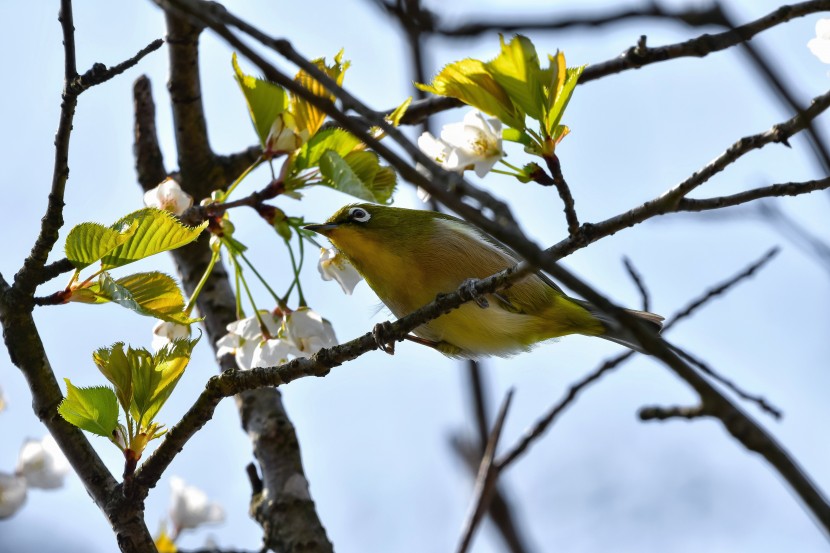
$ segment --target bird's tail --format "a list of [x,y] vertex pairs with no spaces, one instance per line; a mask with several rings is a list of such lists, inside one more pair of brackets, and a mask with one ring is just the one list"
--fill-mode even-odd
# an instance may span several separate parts
[[[605,328],[605,333],[597,335],[598,337],[623,345],[631,349],[641,353],[646,353],[632,333],[627,328],[623,327],[614,319],[598,309],[597,307],[589,303],[580,300],[579,303],[584,307],[598,320],[602,323]],[[657,333],[663,328],[664,317],[647,311],[631,310],[626,309],[626,312],[638,318]]]

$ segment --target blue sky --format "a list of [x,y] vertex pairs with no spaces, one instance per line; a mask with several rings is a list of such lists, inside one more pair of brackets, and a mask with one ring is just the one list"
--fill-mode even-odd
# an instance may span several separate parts
[[[827,541],[780,478],[761,458],[743,451],[715,421],[640,423],[635,412],[644,405],[686,404],[695,400],[690,390],[655,361],[641,356],[587,391],[532,451],[504,475],[520,525],[537,550],[593,551],[824,551]],[[783,443],[824,490],[830,488],[827,386],[830,281],[824,268],[759,219],[745,214],[720,220],[671,215],[621,232],[567,258],[566,266],[621,304],[638,307],[639,295],[620,262],[627,255],[646,278],[655,311],[668,316],[711,285],[735,273],[775,244],[783,251],[767,269],[672,332],[669,338],[784,410],[785,418],[776,423],[748,404],[744,407]],[[282,390],[289,413],[297,427],[307,472],[320,515],[338,551],[444,551],[455,547],[470,498],[471,479],[448,445],[452,434],[473,435],[462,366],[425,348],[403,342],[394,358],[376,351],[335,370],[325,378],[299,380]],[[689,176],[743,136],[758,133],[789,117],[735,48],[703,59],[683,59],[631,71],[578,87],[564,120],[573,130],[558,151],[582,221],[597,221],[643,203]],[[2,38],[9,77],[0,99],[0,149],[4,154],[5,241],[0,270],[7,280],[15,272],[33,242],[49,188],[63,64],[56,3],[3,2],[0,18],[11,22]],[[150,55],[135,69],[81,96],[71,146],[65,229],[88,219],[108,223],[142,205],[132,158],[132,81],[143,72],[152,79],[160,138],[168,169],[174,169],[176,157],[166,88],[167,60],[165,50]],[[367,1],[307,2],[238,2],[230,8],[273,34],[287,37],[307,57],[332,56],[342,47],[352,62],[345,86],[374,108],[390,108],[411,94],[405,48],[393,25]],[[252,456],[230,399],[169,468],[226,506],[227,523],[183,537],[182,547],[198,547],[209,534],[221,545],[257,549],[259,530],[247,517],[249,486],[243,469]],[[483,363],[493,411],[508,387],[517,390],[502,439],[509,445],[578,379],[620,348],[604,341],[572,336],[514,358]],[[0,522],[0,540],[18,550],[110,552],[116,547],[110,528],[73,476],[62,492],[30,492],[28,504],[15,518]],[[36,314],[56,374],[86,386],[101,383],[90,352],[120,339],[149,347],[151,322],[112,305],[40,308]],[[148,2],[77,2],[75,17],[79,68],[121,62],[164,32],[162,14]],[[221,154],[240,150],[255,142],[242,98],[232,77],[229,48],[208,34],[202,38],[203,93],[212,145]],[[571,65],[612,59],[646,33],[650,46],[678,42],[704,31],[638,20],[599,30],[581,28],[531,36],[541,54],[563,49]],[[701,188],[695,197],[720,195],[762,185],[821,177],[803,138],[796,137],[790,149],[775,144],[745,157]],[[752,42],[770,56],[803,103],[828,89],[828,70],[805,48],[818,16],[796,20],[759,36]],[[341,341],[357,337],[388,316],[365,283],[347,297],[336,284],[320,282],[312,262],[305,273],[308,303],[331,320]],[[509,202],[538,243],[552,245],[565,235],[560,202],[554,190],[489,177],[480,184]],[[0,362],[0,382],[10,406],[0,416],[0,470],[12,470],[21,443],[46,431],[30,411],[30,396],[22,376],[4,355]],[[278,238],[248,213],[239,212],[233,219],[255,262],[283,288],[288,260]],[[162,417],[171,424],[187,409],[215,368],[209,348],[202,344]],[[493,57],[499,44],[495,34],[474,39],[429,41],[432,70],[461,57]],[[780,201],[785,212],[819,236],[829,236],[826,193]],[[321,221],[350,198],[325,190],[311,190],[302,202],[280,197],[278,205],[291,214]],[[467,13],[549,13],[549,2],[460,2],[434,8],[460,20]],[[774,9],[773,1],[729,2],[735,19],[746,22]],[[146,503],[150,528],[165,515],[169,493],[165,478]],[[473,545],[477,553],[500,551],[495,534],[486,524]],[[92,438],[112,472],[121,474],[120,453],[106,442]],[[563,13],[602,8],[603,2],[557,2]],[[414,190],[402,182],[395,205],[417,206]],[[176,273],[169,259],[160,256],[141,266]],[[461,120],[463,110],[442,115],[436,122]],[[245,186],[259,188],[267,177],[259,173]],[[508,150],[510,162],[523,162],[521,150]],[[64,285],[60,277],[45,287],[44,293]],[[827,134],[827,115],[817,125]]]

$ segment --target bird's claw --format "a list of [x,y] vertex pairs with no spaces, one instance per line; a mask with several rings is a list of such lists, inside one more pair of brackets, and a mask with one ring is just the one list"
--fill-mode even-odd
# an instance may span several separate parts
[[395,343],[389,336],[391,332],[391,323],[385,321],[375,325],[372,331],[373,337],[379,349],[390,355],[394,355],[395,349]]
[[484,309],[489,307],[489,303],[487,299],[476,291],[475,286],[478,281],[479,280],[470,278],[465,280],[460,287],[460,291],[464,299],[469,299],[475,302],[480,308]]

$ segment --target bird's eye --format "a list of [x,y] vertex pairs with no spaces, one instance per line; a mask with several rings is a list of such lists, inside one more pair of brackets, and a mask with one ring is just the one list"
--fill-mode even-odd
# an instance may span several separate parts
[[349,216],[353,221],[360,222],[366,222],[372,217],[365,209],[358,207],[354,207],[349,210]]

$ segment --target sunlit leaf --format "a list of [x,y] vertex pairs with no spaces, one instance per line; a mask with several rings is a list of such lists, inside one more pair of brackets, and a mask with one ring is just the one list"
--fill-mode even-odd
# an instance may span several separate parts
[[100,371],[114,386],[116,395],[118,400],[125,412],[129,412],[132,394],[132,373],[124,348],[124,342],[117,342],[109,348],[100,348],[93,353],[93,360]]
[[167,347],[161,349],[154,355],[143,349],[135,350],[129,349],[128,356],[133,370],[133,406],[131,410],[135,419],[139,421],[143,427],[149,426],[174,389],[189,362],[192,350],[200,338],[175,340]]
[[501,53],[485,65],[494,79],[506,92],[510,99],[530,117],[541,122],[545,112],[545,97],[543,84],[540,80],[540,63],[534,45],[526,36],[516,35],[509,42],[505,44],[504,37],[500,36]]
[[399,125],[401,120],[405,114],[411,103],[413,98],[410,96],[402,103],[389,114],[385,117],[388,122],[392,125],[396,127]]
[[260,141],[262,147],[265,148],[266,141],[273,123],[280,114],[288,108],[288,96],[282,87],[272,82],[245,74],[239,66],[235,52],[232,57],[232,63],[236,79],[245,97],[248,107],[250,117]]
[[324,184],[345,193],[366,201],[382,203],[388,202],[395,185],[395,173],[388,167],[380,167],[376,153],[363,151],[352,152],[344,158],[332,150],[328,150],[320,160],[320,168]]
[[84,388],[76,388],[66,377],[67,395],[58,407],[59,414],[68,422],[83,430],[102,436],[110,438],[118,423],[118,401],[114,392],[110,388],[103,386]]
[[84,268],[97,261],[130,238],[136,230],[137,224],[123,226],[107,227],[96,223],[88,222],[73,227],[67,237],[65,245],[65,253],[70,262],[78,269]]
[[[294,114],[297,127],[300,131],[307,130],[310,137],[314,135],[321,127],[326,116],[324,112],[296,94],[292,94],[290,100],[290,111]],[[324,58],[320,58],[310,61],[326,74],[339,85],[342,85],[345,72],[350,65],[349,61],[343,61],[343,49],[334,57],[334,62],[331,66],[327,65]],[[317,80],[302,69],[295,77],[295,81],[309,90],[312,94],[331,101],[335,101],[335,96]]]
[[[552,136],[559,125],[562,117],[579,79],[586,66],[584,65],[579,67],[569,68],[565,71],[564,77],[561,81],[561,85],[557,89],[555,98],[549,98],[551,105],[547,118],[548,124],[547,133]],[[561,57],[561,64],[564,65],[564,57],[560,52],[557,57]],[[560,135],[560,139],[565,135]]]
[[292,171],[299,171],[317,166],[321,158],[325,152],[332,150],[342,157],[353,151],[361,145],[361,141],[349,132],[341,129],[328,129],[317,133],[302,147],[298,156],[293,160]]
[[430,85],[416,83],[416,87],[422,90],[443,96],[453,97],[486,113],[499,119],[508,126],[520,129],[525,129],[525,116],[521,109],[514,104],[505,90],[494,78],[482,61],[468,58],[446,65],[434,78]]
[[97,282],[84,289],[75,290],[70,299],[87,303],[98,303],[113,302],[139,314],[170,322],[186,325],[201,320],[184,314],[185,302],[179,287],[172,277],[158,272],[138,273],[116,280],[112,279],[108,273],[103,272]]
[[143,258],[180,247],[189,243],[196,239],[208,223],[206,222],[196,227],[192,227],[182,224],[172,213],[154,208],[144,208],[126,216],[116,223],[112,228],[120,228],[124,226],[135,226],[135,230],[129,238],[102,258],[102,269],[107,270],[115,267],[119,267]]

